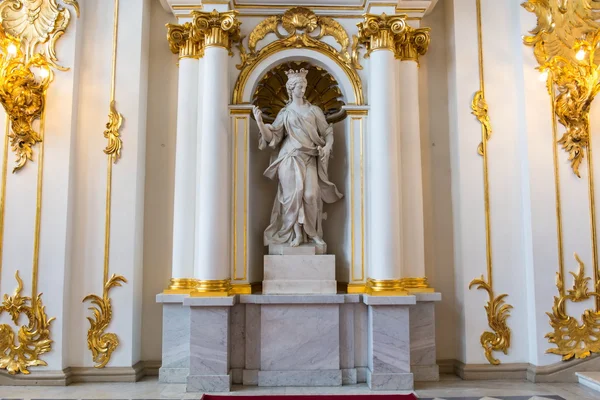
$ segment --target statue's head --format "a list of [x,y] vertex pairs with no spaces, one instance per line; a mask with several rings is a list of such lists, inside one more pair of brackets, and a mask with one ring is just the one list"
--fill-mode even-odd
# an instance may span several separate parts
[[286,83],[286,87],[288,95],[288,102],[292,101],[293,98],[303,98],[306,90],[307,85],[307,81],[306,76],[309,71],[303,68],[298,71],[295,71],[291,69],[286,72],[288,79]]

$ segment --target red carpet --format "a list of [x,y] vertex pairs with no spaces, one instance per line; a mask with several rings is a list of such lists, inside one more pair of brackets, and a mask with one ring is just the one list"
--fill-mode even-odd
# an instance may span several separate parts
[[248,396],[226,395],[210,395],[204,394],[201,399],[204,400],[223,400],[227,399],[236,400],[257,400],[261,399],[274,400],[340,400],[350,398],[353,400],[418,400],[414,394],[397,394],[389,395],[371,394],[349,395],[264,395]]

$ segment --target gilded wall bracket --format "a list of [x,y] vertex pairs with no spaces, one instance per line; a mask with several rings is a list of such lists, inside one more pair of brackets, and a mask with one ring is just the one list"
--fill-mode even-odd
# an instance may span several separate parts
[[[41,116],[45,105],[46,91],[52,79],[52,69],[67,70],[58,64],[55,47],[57,40],[66,32],[72,13],[54,0],[6,0],[0,3],[0,23],[2,27],[0,34],[0,100],[10,120],[11,130],[9,134],[12,150],[17,155],[16,165],[12,172],[18,171],[29,161],[33,161],[33,147],[43,139],[32,126]],[[79,6],[77,0],[62,0],[63,4],[72,6],[79,16]]]
[[[18,373],[29,374],[29,368],[35,366],[47,366],[46,362],[40,359],[41,355],[50,351],[53,342],[50,338],[50,325],[54,318],[48,318],[42,300],[41,293],[34,298],[22,296],[23,284],[18,271],[14,274],[18,284],[12,296],[5,294],[0,307],[0,314],[5,313],[9,314],[14,324],[18,327],[21,315],[25,315],[28,320],[27,325],[20,326],[17,336],[8,324],[0,324],[0,369],[5,369],[8,373],[13,375]],[[19,341],[14,343],[16,337]]]
[[112,320],[112,306],[109,291],[115,287],[120,287],[122,283],[127,283],[127,280],[122,276],[113,274],[104,286],[102,297],[94,294],[87,295],[82,302],[90,301],[92,305],[89,309],[93,311],[93,317],[86,317],[90,323],[90,327],[87,334],[88,348],[92,353],[93,361],[96,363],[95,368],[103,368],[109,362],[113,352],[119,346],[119,340],[116,334],[105,332]]
[[558,94],[554,100],[554,110],[559,122],[567,129],[558,142],[567,153],[573,172],[580,178],[579,168],[588,146],[590,133],[589,116],[591,105],[600,88],[599,72],[600,54],[596,53],[600,38],[599,32],[600,26],[600,2],[589,0],[570,1],[558,0],[529,0],[521,5],[537,16],[537,26],[524,39],[524,44],[532,47],[541,72],[550,74],[551,82],[549,90],[556,90]]

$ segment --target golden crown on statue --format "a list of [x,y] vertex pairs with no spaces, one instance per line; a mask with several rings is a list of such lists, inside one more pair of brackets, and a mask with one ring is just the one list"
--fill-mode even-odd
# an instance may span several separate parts
[[300,70],[296,71],[292,69],[286,71],[286,75],[287,75],[289,81],[293,80],[300,79],[306,80],[306,75],[308,74],[308,70],[301,68]]

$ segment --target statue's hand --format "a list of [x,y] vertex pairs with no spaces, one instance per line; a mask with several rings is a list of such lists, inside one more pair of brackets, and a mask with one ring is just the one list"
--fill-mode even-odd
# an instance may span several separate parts
[[262,115],[262,111],[257,107],[259,106],[254,106],[253,109],[253,113],[257,123],[261,123],[263,122]]
[[324,162],[328,160],[330,158],[332,147],[330,144],[327,144],[323,147],[319,146],[318,148],[320,160]]

